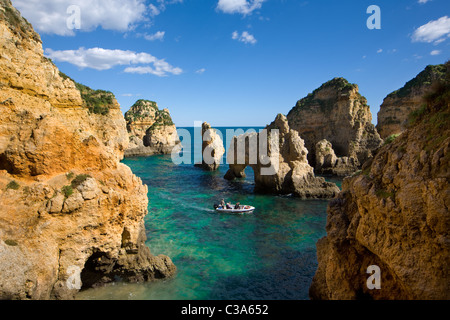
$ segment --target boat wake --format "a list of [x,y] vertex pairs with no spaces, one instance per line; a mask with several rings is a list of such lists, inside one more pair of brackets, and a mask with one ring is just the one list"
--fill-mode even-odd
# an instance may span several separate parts
[[159,197],[168,200],[172,203],[173,203],[173,207],[182,207],[183,209],[187,209],[206,212],[213,213],[215,212],[215,210],[202,205],[190,202],[187,202],[182,199],[177,198],[169,195],[164,194],[160,194]]

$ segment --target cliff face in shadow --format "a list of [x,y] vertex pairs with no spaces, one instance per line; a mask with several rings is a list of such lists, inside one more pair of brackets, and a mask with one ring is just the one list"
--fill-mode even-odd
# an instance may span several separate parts
[[372,122],[372,115],[366,99],[360,94],[358,86],[350,83],[345,78],[335,78],[327,82],[304,98],[298,101],[296,105],[287,115],[290,127],[299,132],[309,152],[308,161],[313,167],[317,167],[316,158],[316,144],[324,139],[330,142],[337,157],[346,157],[351,160],[345,160],[347,164],[355,163],[353,172],[368,159],[372,157],[374,151],[383,143]]
[[118,103],[112,94],[104,91],[97,91],[75,83],[59,71],[51,61],[44,57],[40,37],[8,0],[1,0],[0,15],[0,268],[0,299],[70,299],[82,288],[112,281],[116,276],[131,281],[149,280],[174,275],[175,267],[168,257],[151,255],[145,243],[144,217],[147,213],[147,187],[120,161],[128,144],[126,125]]
[[[413,113],[409,118],[409,128],[394,140],[382,147],[373,160],[366,163],[358,174],[344,180],[340,195],[331,201],[328,208],[327,236],[319,241],[317,245],[319,266],[310,289],[310,296],[314,299],[450,299],[450,275],[449,271],[450,241],[448,233],[450,229],[450,190],[449,186],[450,140],[450,89],[449,66],[447,62],[445,80],[433,86],[432,92],[423,97],[424,109],[419,113]],[[366,269],[371,265],[378,265],[381,273],[381,289],[369,289],[366,282],[369,277]]]
[[438,80],[443,80],[445,77],[445,72],[446,68],[444,64],[439,65],[429,65],[413,79],[407,82],[404,87],[389,94],[384,100],[378,113],[378,120],[377,129],[381,137],[385,139],[394,134],[398,134],[406,130],[408,122],[408,116],[414,111],[418,110],[423,104],[423,97],[432,87],[432,83]]

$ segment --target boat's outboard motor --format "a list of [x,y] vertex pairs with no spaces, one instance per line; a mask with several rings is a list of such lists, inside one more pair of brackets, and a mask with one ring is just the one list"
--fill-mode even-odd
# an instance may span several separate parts
[[219,207],[219,205],[218,204],[214,204],[214,209],[220,208]]

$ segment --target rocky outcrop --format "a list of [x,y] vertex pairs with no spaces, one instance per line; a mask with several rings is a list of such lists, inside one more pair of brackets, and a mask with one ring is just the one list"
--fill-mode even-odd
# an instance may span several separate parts
[[180,142],[176,128],[173,122],[168,109],[159,110],[156,102],[145,100],[138,100],[125,115],[130,141],[129,145],[125,152],[125,157],[138,156],[147,156],[157,154],[171,154],[173,150],[181,150]]
[[333,149],[332,143],[325,139],[323,139],[316,144],[315,149],[316,154],[315,157],[315,172],[319,174],[329,174],[339,176],[346,176],[350,175],[358,170],[358,163],[355,158],[351,157],[337,157]]
[[315,177],[312,167],[308,164],[307,157],[308,151],[305,146],[297,131],[290,128],[284,115],[279,114],[273,123],[266,127],[265,133],[248,133],[233,138],[226,158],[230,168],[224,177],[229,180],[245,177],[245,169],[248,165],[253,169],[255,177],[255,191],[278,194],[291,194],[303,198],[333,198],[340,190],[334,183],[326,182],[324,178]]
[[445,67],[442,63],[441,65],[429,65],[413,79],[406,83],[402,88],[391,93],[385,98],[378,113],[378,120],[377,129],[381,137],[385,139],[394,134],[398,134],[407,129],[409,115],[413,112],[418,110],[424,105],[423,96],[430,90],[434,81],[441,80],[445,77]]
[[211,128],[210,124],[205,121],[202,125],[202,135],[203,139],[202,146],[202,162],[194,165],[208,171],[213,171],[217,170],[222,162],[222,159],[225,152],[225,149],[223,145],[223,141],[215,129]]
[[372,116],[367,101],[359,92],[358,86],[342,78],[335,78],[324,84],[306,97],[300,100],[287,116],[291,128],[298,131],[300,135],[305,141],[305,145],[309,152],[308,161],[313,166],[317,165],[315,157],[316,152],[315,147],[318,142],[325,139],[332,143],[335,152],[338,157],[346,157],[351,158],[360,165],[373,156],[374,151],[383,143],[372,122]]
[[112,94],[81,87],[59,71],[53,63],[44,57],[40,37],[12,5],[9,0],[0,0],[0,217],[0,299],[71,299],[81,289],[121,277],[125,280],[149,280],[174,275],[175,267],[168,257],[151,255],[145,243],[144,217],[147,213],[147,187],[120,161],[128,144],[126,124],[117,102]]
[[[435,93],[428,96],[425,110],[416,120],[414,125],[391,142],[382,147],[372,161],[367,162],[360,173],[344,180],[340,195],[331,201],[328,208],[327,235],[317,243],[319,266],[310,289],[310,296],[315,299],[450,299],[450,275],[449,271],[450,243],[449,235],[450,225],[449,209],[450,205],[449,170],[450,156],[450,125],[448,121],[450,113],[450,74],[447,69],[446,83],[439,85]],[[367,282],[369,275],[366,271],[370,265],[378,266],[380,273],[380,289],[368,289]]]

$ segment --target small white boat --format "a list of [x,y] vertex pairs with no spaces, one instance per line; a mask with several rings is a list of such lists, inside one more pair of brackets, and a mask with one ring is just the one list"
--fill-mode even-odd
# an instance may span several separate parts
[[232,214],[245,213],[252,213],[255,209],[255,207],[247,205],[242,205],[237,208],[233,207],[230,209],[225,208],[227,207],[217,206],[216,205],[215,210],[220,213],[228,213]]

